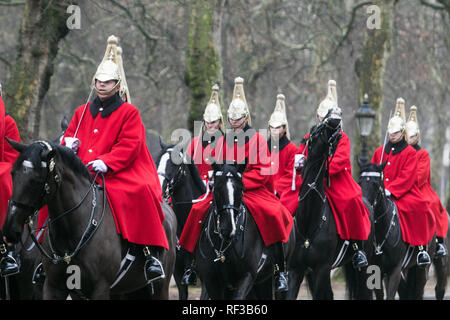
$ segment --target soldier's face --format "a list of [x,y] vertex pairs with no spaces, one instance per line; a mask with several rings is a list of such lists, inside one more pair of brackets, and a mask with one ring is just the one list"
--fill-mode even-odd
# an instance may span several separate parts
[[419,136],[417,135],[413,136],[408,138],[408,144],[413,145],[417,144],[419,140]]
[[232,129],[234,130],[243,129],[243,128],[245,125],[247,118],[248,117],[242,117],[244,118],[237,119],[233,119],[229,118],[229,122]]
[[389,138],[390,142],[394,144],[400,142],[403,137],[403,131],[396,131],[398,132],[390,133],[389,134]]
[[117,86],[114,90],[112,90],[116,84],[116,80],[102,81],[96,80],[95,84],[99,98],[102,100],[104,100],[112,96],[117,92],[119,91],[120,87],[121,86]]
[[219,129],[220,124],[220,120],[215,120],[217,121],[209,122],[205,121],[205,123],[206,131],[211,134],[215,132]]
[[283,136],[286,132],[286,130],[285,126],[281,126],[275,127],[269,126],[271,135],[272,138],[278,140],[283,137]]

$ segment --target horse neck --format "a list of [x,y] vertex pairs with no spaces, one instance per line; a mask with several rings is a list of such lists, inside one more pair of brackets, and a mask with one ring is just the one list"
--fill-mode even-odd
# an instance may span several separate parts
[[[51,233],[53,243],[55,243],[57,248],[72,249],[79,240],[88,222],[92,209],[92,202],[93,198],[92,185],[91,181],[85,177],[79,176],[70,170],[65,169],[60,171],[62,174],[61,183],[55,193],[49,197],[47,204],[49,215],[49,229]],[[75,207],[81,203],[81,205],[68,214],[61,215]],[[100,201],[97,198],[97,205]]]
[[387,197],[385,195],[383,190],[378,190],[379,194],[376,199],[376,203],[374,207],[374,216],[375,220],[379,226],[388,226],[391,220],[392,215],[390,211],[388,211],[389,207],[389,201]]
[[[296,216],[299,220],[298,227],[303,231],[302,233],[308,236],[308,231],[311,232],[317,228],[321,222],[324,211],[324,207],[325,203],[319,194],[320,193],[322,197],[326,197],[325,192],[324,180],[325,172],[325,161],[320,161],[318,159],[313,162],[309,161],[305,166],[302,185],[300,191],[300,200],[299,204],[300,212]],[[315,189],[311,189],[311,184],[315,183]],[[305,196],[304,199],[301,197]]]

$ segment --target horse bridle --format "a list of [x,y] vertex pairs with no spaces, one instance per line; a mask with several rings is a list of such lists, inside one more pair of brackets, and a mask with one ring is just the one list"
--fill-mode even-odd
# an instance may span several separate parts
[[[370,178],[371,177],[380,178],[380,183],[378,187],[377,194],[375,195],[374,202],[372,205],[375,211],[375,208],[381,195],[381,198],[385,193],[385,189],[383,181],[383,172],[372,171],[374,172],[362,172],[360,176],[361,178],[364,177]],[[397,213],[395,205],[394,207],[393,212],[389,225],[388,230],[385,235],[383,241],[379,244],[377,244],[376,236],[374,233],[373,240],[373,244],[375,248],[375,254],[378,255],[382,254],[382,249],[390,234],[395,224],[395,218]],[[380,219],[386,215],[390,209],[389,205],[384,212],[374,220],[374,224],[378,223]]]
[[[70,209],[63,212],[52,219],[48,218],[48,230],[49,234],[48,239],[51,252],[49,253],[46,251],[37,239],[32,228],[34,218],[42,207],[47,203],[47,199],[50,195],[57,190],[61,183],[61,179],[56,169],[56,164],[53,154],[47,161],[41,163],[43,168],[48,168],[47,174],[44,185],[42,201],[41,205],[27,205],[14,200],[10,200],[10,205],[31,211],[26,224],[28,228],[29,234],[39,251],[55,264],[59,263],[63,261],[69,264],[71,260],[86,244],[92,237],[100,225],[103,220],[104,214],[106,207],[106,191],[103,192],[103,209],[100,218],[97,218],[98,208],[97,202],[99,186],[95,185],[95,183],[99,173],[97,173],[84,196],[82,198],[80,202]],[[91,191],[93,192],[92,209],[88,225],[75,249],[70,253],[65,253],[63,257],[57,254],[52,244],[50,232],[50,225],[57,220],[74,211],[81,206]],[[37,141],[52,155],[53,149],[49,143],[45,141]],[[49,184],[52,179],[55,183],[55,188],[53,192]],[[104,176],[101,174],[104,187]],[[24,165],[30,167],[30,162]]]
[[[175,189],[180,180],[180,176],[184,175],[185,177],[186,173],[186,169],[185,164],[183,161],[178,167],[177,171],[171,179],[169,179],[169,178],[165,172],[162,172],[158,171],[157,174],[162,177],[167,181],[165,189],[161,191],[163,191],[163,200],[168,201],[171,196],[172,196]],[[166,152],[172,151],[172,149],[167,149]]]

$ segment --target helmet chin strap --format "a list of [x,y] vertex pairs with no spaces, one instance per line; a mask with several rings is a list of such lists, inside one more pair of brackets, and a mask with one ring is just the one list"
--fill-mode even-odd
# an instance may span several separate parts
[[118,80],[114,87],[107,91],[102,90],[98,90],[96,86],[95,85],[95,81],[94,84],[94,88],[97,94],[108,95],[114,92],[119,85],[120,85],[121,81],[119,80]]

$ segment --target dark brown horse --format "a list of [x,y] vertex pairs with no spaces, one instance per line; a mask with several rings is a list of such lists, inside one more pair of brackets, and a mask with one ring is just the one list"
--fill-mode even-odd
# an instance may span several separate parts
[[[26,145],[11,141],[9,142],[20,154],[12,169],[13,191],[3,231],[7,242],[18,243],[26,222],[41,208],[46,204],[48,208],[49,216],[48,228],[41,249],[46,276],[43,293],[43,299],[66,299],[69,293],[92,299],[108,299],[113,295],[130,293],[142,288],[148,287],[149,283],[145,280],[143,268],[145,259],[141,251],[126,241],[117,233],[114,219],[103,188],[99,186],[79,158],[68,148],[48,142],[41,141]],[[170,248],[160,256],[165,272],[165,279],[156,280],[150,284],[153,299],[168,299],[169,282],[172,275],[175,261],[176,227],[176,219],[173,212],[167,205],[163,204],[163,211],[165,215],[164,227]]]

